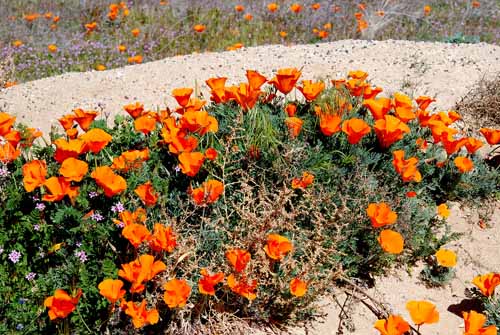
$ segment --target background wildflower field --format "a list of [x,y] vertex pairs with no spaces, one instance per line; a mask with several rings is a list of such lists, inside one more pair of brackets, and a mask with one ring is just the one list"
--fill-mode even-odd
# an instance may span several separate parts
[[[452,110],[439,110],[435,97],[383,89],[366,71],[355,69],[330,80],[305,77],[301,68],[283,66],[264,76],[258,69],[247,69],[242,83],[219,74],[189,87],[172,88],[167,93],[173,102],[148,108],[137,97],[110,116],[101,110],[78,108],[60,112],[49,134],[0,109],[0,302],[0,334],[245,334],[260,329],[287,332],[292,327],[303,327],[320,317],[319,301],[340,291],[370,308],[372,335],[428,334],[427,327],[438,322],[445,311],[411,291],[404,310],[391,311],[365,291],[391,269],[410,269],[421,263],[421,286],[444,288],[456,277],[455,266],[466,261],[450,244],[464,237],[451,229],[449,204],[457,202],[479,210],[481,230],[489,226],[494,204],[500,199],[498,96],[498,78],[485,79]],[[4,64],[1,81],[7,92],[14,84],[69,71],[103,70],[189,52],[219,51],[267,43],[314,43],[344,38],[402,38],[462,42],[498,42],[498,4],[484,1],[396,2],[304,2],[150,1],[113,3],[101,1],[47,2],[14,1],[1,4],[9,20],[1,22]],[[475,274],[464,284],[471,302],[456,314],[463,319],[463,329],[450,329],[450,333],[495,335],[500,324],[500,273],[495,269]],[[481,126],[468,122],[471,115],[484,117]],[[340,322],[337,331],[346,333],[350,328]]]
[[[480,42],[497,43],[500,39],[500,9],[497,1],[458,1],[454,0],[436,1],[397,1],[393,0],[375,1],[282,1],[211,1],[181,0],[166,1],[154,0],[130,1],[115,4],[116,10],[111,1],[96,0],[88,1],[30,1],[15,0],[0,2],[0,12],[3,16],[0,25],[0,59],[10,59],[8,82],[13,83],[37,79],[70,71],[101,70],[195,52],[220,51],[265,44],[284,44],[315,43],[347,39],[397,39],[473,43]],[[300,6],[293,9],[295,3]]]

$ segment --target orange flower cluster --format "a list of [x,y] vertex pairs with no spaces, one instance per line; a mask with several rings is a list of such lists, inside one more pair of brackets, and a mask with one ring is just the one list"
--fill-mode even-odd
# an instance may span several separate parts
[[488,273],[488,274],[476,276],[473,280],[473,284],[477,286],[484,296],[491,297],[494,293],[496,287],[500,285],[500,273]]
[[33,128],[27,128],[25,132],[21,132],[13,128],[16,118],[4,112],[0,112],[0,163],[7,164],[17,159],[21,153],[21,148],[28,147],[32,144],[35,139],[43,135],[41,132]]
[[145,288],[145,283],[151,280],[159,273],[166,270],[166,265],[161,261],[155,261],[154,256],[150,255],[141,255],[135,260],[129,263],[122,264],[122,268],[118,272],[118,276],[125,279],[132,284],[130,288],[130,293],[141,293]]
[[196,188],[191,191],[191,195],[194,202],[198,205],[205,205],[213,203],[217,201],[220,196],[224,191],[224,184],[217,180],[208,180],[201,185],[201,187]]
[[121,2],[119,3],[113,3],[109,5],[109,10],[107,14],[108,19],[111,21],[115,21],[121,13],[123,19],[124,18],[128,16],[130,12],[125,2]]
[[292,188],[295,189],[305,189],[310,185],[313,183],[315,176],[310,173],[306,171],[302,174],[301,178],[293,178],[292,183]]
[[421,173],[417,170],[418,159],[415,157],[411,157],[408,159],[404,159],[405,152],[402,150],[398,150],[393,152],[393,165],[397,173],[401,175],[403,182],[412,182],[410,181],[420,182],[422,179]]
[[65,318],[76,309],[76,306],[83,292],[79,289],[74,297],[70,296],[67,292],[61,289],[56,289],[53,296],[47,297],[44,301],[44,306],[49,309],[48,313],[50,320],[61,318],[61,319]]

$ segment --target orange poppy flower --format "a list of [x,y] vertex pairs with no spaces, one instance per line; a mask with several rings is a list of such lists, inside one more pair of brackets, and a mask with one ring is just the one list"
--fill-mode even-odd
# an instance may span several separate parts
[[21,151],[12,145],[12,144],[8,142],[4,144],[0,144],[0,162],[4,163],[8,163],[13,161],[19,157],[21,153]]
[[483,275],[479,275],[474,278],[472,282],[475,285],[481,290],[482,294],[488,297],[493,296],[495,289],[499,284],[500,286],[500,273],[490,273]]
[[404,245],[404,240],[400,233],[387,229],[381,231],[378,238],[378,241],[383,250],[389,253],[394,254],[398,254],[402,252]]
[[352,118],[343,122],[342,127],[342,131],[347,134],[347,138],[350,144],[356,144],[366,135],[372,131],[369,125],[361,119],[356,118]]
[[297,88],[304,96],[307,101],[310,101],[315,100],[318,95],[324,90],[325,86],[324,82],[313,82],[310,80],[303,80],[302,82],[302,86],[297,87]]
[[66,131],[72,129],[74,121],[76,117],[75,115],[67,114],[68,115],[64,115],[60,118],[58,120],[62,126]]
[[326,136],[330,136],[337,132],[341,131],[341,118],[339,115],[326,113],[321,113],[319,117],[320,118],[320,122],[319,124],[321,132]]
[[16,48],[17,48],[21,47],[24,43],[20,40],[16,40],[12,42],[12,46]]
[[210,204],[216,202],[224,190],[224,184],[217,180],[209,180],[204,182],[201,187],[194,189],[191,194],[194,202],[198,205]]
[[149,241],[151,234],[145,225],[132,223],[134,224],[127,225],[123,228],[122,233],[123,237],[126,238],[136,249],[141,243]]
[[302,189],[306,189],[307,187],[313,183],[315,176],[310,173],[306,171],[304,171],[301,178],[294,178],[292,181],[292,188],[294,189],[298,189],[298,188]]
[[231,265],[234,267],[235,271],[239,273],[243,271],[246,267],[251,258],[251,256],[249,252],[245,250],[241,249],[231,249],[226,252],[226,257]]
[[457,257],[456,255],[453,251],[445,249],[439,249],[435,254],[436,259],[439,265],[443,267],[453,267],[456,265]]
[[440,136],[440,140],[448,155],[452,155],[454,153],[458,151],[468,142],[468,138],[463,138],[456,140],[453,139],[453,136],[449,135],[446,131],[443,131]]
[[84,25],[84,26],[87,31],[87,33],[90,33],[94,31],[97,27],[97,23],[95,22],[90,22],[92,23],[88,23]]
[[150,245],[151,249],[157,252],[166,251],[170,253],[173,251],[176,245],[176,236],[173,232],[172,227],[168,226],[168,227],[163,226],[162,224],[156,223],[154,227],[154,232],[150,239]]
[[389,206],[383,202],[381,203],[370,203],[366,211],[371,221],[373,227],[377,228],[393,224],[396,222],[398,216],[395,212],[391,210]]
[[289,239],[283,236],[276,234],[269,234],[267,237],[267,243],[264,250],[269,257],[274,260],[280,260],[284,258],[289,252],[293,250],[293,246]]
[[23,147],[30,147],[33,143],[35,139],[40,137],[44,134],[38,129],[34,128],[26,128],[26,130],[24,134],[23,143],[20,145]]
[[125,226],[135,223],[145,223],[147,219],[146,215],[146,211],[142,208],[139,208],[135,210],[137,211],[131,212],[127,210],[123,211],[119,214],[119,216],[120,220],[114,219],[112,220],[117,224],[119,224]]
[[118,279],[106,279],[98,284],[99,293],[108,300],[112,304],[119,300],[123,298],[126,292],[126,291],[122,289],[124,282]]
[[295,3],[291,5],[290,8],[291,11],[297,14],[301,12],[302,10],[302,6],[300,4],[296,3]]
[[127,47],[125,45],[121,45],[121,44],[117,46],[118,51],[121,53],[125,52],[126,50],[127,52]]
[[22,171],[23,175],[23,181],[24,187],[27,192],[32,192],[38,187],[44,184],[47,173],[47,166],[45,160],[33,160],[23,165]]
[[396,115],[402,122],[406,123],[416,118],[416,114],[413,111],[412,100],[407,96],[401,93],[396,92],[395,94],[394,92],[393,105]]
[[248,13],[244,15],[244,19],[248,21],[251,21],[253,19],[253,15],[249,13]]
[[481,128],[480,131],[488,143],[488,144],[493,145],[499,144],[500,142],[500,130],[498,130],[490,128]]
[[413,321],[417,326],[424,324],[428,324],[437,323],[439,320],[439,313],[436,309],[435,305],[427,301],[408,301],[406,305],[406,309],[408,310]]
[[113,170],[117,170],[123,172],[127,172],[130,170],[138,169],[142,167],[143,162],[147,161],[149,158],[149,151],[147,148],[142,150],[131,150],[123,152],[119,157],[114,158],[111,167]]
[[454,159],[454,163],[455,165],[461,173],[465,173],[470,171],[474,168],[474,164],[473,163],[469,158],[461,156],[459,156]]
[[141,32],[139,28],[134,28],[136,29],[132,29],[131,32],[134,37],[138,37],[140,33]]
[[78,194],[78,187],[71,187],[70,182],[66,181],[64,177],[52,177],[44,181],[43,185],[47,191],[47,193],[43,195],[42,199],[43,201],[54,202],[61,201],[67,194],[72,202]]
[[135,328],[138,329],[148,325],[152,325],[158,323],[159,319],[159,314],[156,309],[146,310],[146,300],[142,300],[141,304],[138,306],[132,301],[124,303],[123,308],[126,314],[132,318],[132,322]]
[[206,26],[201,24],[197,24],[193,26],[193,30],[198,33],[202,33],[204,30],[205,32]]
[[295,103],[288,103],[285,108],[285,110],[286,114],[290,117],[294,117],[296,113],[297,109],[297,107]]
[[290,136],[293,138],[297,137],[300,133],[303,123],[303,122],[300,118],[294,117],[288,117],[285,119],[285,123],[288,128]]
[[231,290],[231,291],[244,297],[251,301],[255,299],[257,295],[256,295],[255,291],[257,287],[257,281],[255,280],[248,282],[244,276],[238,281],[236,280],[235,276],[232,274],[227,277],[227,284]]
[[311,7],[313,10],[317,10],[320,9],[321,5],[320,3],[313,3],[311,6]]
[[275,3],[270,3],[267,5],[267,9],[272,13],[273,13],[278,10],[278,5]]
[[88,164],[85,162],[77,159],[70,157],[64,160],[58,172],[64,177],[66,181],[73,181],[77,182],[81,181],[88,171]]
[[327,38],[329,34],[328,32],[324,30],[320,30],[319,32],[318,30],[318,37],[322,39]]
[[126,180],[122,177],[114,173],[112,169],[107,166],[97,167],[91,174],[91,177],[95,179],[96,183],[103,189],[107,197],[111,197],[122,192],[126,190],[127,186]]
[[402,335],[410,330],[410,326],[402,317],[394,315],[390,315],[387,319],[382,319],[375,322],[374,327],[376,329],[380,332],[381,335]]
[[196,148],[198,144],[198,140],[193,136],[188,136],[184,137],[178,136],[180,137],[175,137],[169,145],[169,151],[174,154],[179,154],[185,152],[191,152]]
[[143,203],[147,206],[151,206],[155,205],[158,199],[158,196],[153,187],[150,181],[138,186],[134,191],[140,198]]
[[285,38],[287,37],[288,33],[285,31],[280,31],[279,33],[280,37]]
[[299,278],[295,278],[291,280],[289,285],[291,294],[296,297],[301,297],[305,295],[307,291],[307,282],[303,281]]
[[129,64],[138,64],[142,63],[143,59],[142,55],[136,55],[134,56],[128,57],[127,61],[128,61]]
[[49,44],[47,48],[49,52],[54,53],[58,50],[58,47],[56,45],[52,44]]
[[73,120],[77,122],[84,131],[87,131],[94,120],[98,115],[99,113],[95,111],[85,111],[81,109],[75,109],[73,112],[75,116],[74,116]]
[[431,103],[436,101],[436,100],[428,96],[420,96],[416,98],[416,101],[418,105],[419,109],[425,111]]
[[183,173],[193,178],[199,171],[204,161],[204,155],[200,152],[182,152],[178,157],[182,173]]
[[258,72],[253,70],[247,70],[246,73],[247,80],[249,85],[252,90],[260,90],[261,86],[265,83],[267,82],[267,78]]
[[57,318],[64,319],[71,313],[75,310],[82,293],[81,289],[78,289],[76,296],[72,297],[65,291],[61,289],[56,289],[53,296],[47,297],[44,301],[44,306],[49,309],[48,314],[51,321]]
[[495,325],[491,325],[486,327],[483,327],[487,319],[485,315],[474,311],[464,312],[462,313],[465,325],[465,329],[464,335],[497,335],[497,329]]
[[178,279],[174,278],[165,283],[164,287],[165,291],[164,296],[164,300],[168,307],[172,309],[177,307],[181,308],[185,306],[188,298],[191,292],[191,288],[184,279]]
[[79,137],[80,139],[84,141],[87,148],[94,153],[98,153],[111,142],[112,136],[103,130],[98,128],[94,128]]
[[136,103],[126,105],[123,107],[128,114],[134,119],[135,119],[141,116],[144,112],[144,105],[138,102],[134,102]]
[[210,115],[206,111],[189,111],[185,112],[180,120],[180,126],[184,129],[193,132],[197,133],[202,136],[209,132],[214,133],[218,131],[218,122],[216,118]]
[[360,70],[353,70],[348,72],[348,77],[354,79],[363,81],[367,79],[368,75],[368,73],[364,71]]
[[286,95],[294,88],[296,83],[301,75],[301,71],[300,71],[295,68],[284,68],[278,70],[276,75],[269,83],[273,84],[280,92]]
[[377,137],[382,147],[387,148],[395,142],[402,139],[405,133],[409,133],[410,129],[407,125],[397,118],[391,115],[385,115],[383,119],[376,120],[374,127]]
[[468,152],[472,154],[474,153],[484,145],[484,144],[482,141],[472,137],[469,137],[465,139],[465,146]]
[[9,114],[2,112],[0,112],[0,136],[3,136],[11,131],[12,126],[13,126],[16,119],[17,118],[9,115]]
[[215,290],[214,286],[220,283],[224,280],[224,274],[221,272],[211,275],[208,272],[204,267],[200,272],[203,277],[199,279],[198,283],[198,287],[199,291],[202,294],[215,296]]
[[446,203],[444,203],[437,206],[437,212],[441,217],[446,218],[450,215],[450,211]]
[[235,11],[239,12],[243,12],[245,8],[243,5],[237,5],[233,8],[235,8]]
[[231,86],[225,88],[225,94],[228,99],[233,99],[245,110],[253,108],[257,102],[259,97],[263,92],[259,90],[254,90],[249,84],[241,83],[237,86]]
[[431,6],[427,5],[425,5],[423,11],[424,11],[424,15],[426,16],[430,14],[431,10]]
[[481,5],[479,1],[472,1],[471,4],[472,7],[475,8],[480,8],[480,4]]
[[213,161],[217,158],[218,154],[216,150],[213,148],[208,148],[205,152],[205,158],[206,158]]
[[144,283],[151,280],[159,273],[166,270],[166,266],[163,262],[159,261],[155,261],[153,255],[141,255],[135,260],[126,264],[122,264],[122,269],[118,270],[118,275],[126,280],[132,284],[130,289],[130,293],[138,293],[142,292],[145,288]]
[[390,98],[381,97],[383,98],[373,99],[365,99],[363,102],[363,106],[367,107],[370,111],[372,115],[375,120],[382,119],[385,117],[385,116],[390,110],[392,106],[392,102]]
[[417,196],[417,193],[414,191],[410,191],[406,193],[406,196],[409,198],[413,198],[413,197]]
[[417,168],[418,160],[416,157],[410,157],[408,160],[404,159],[405,152],[402,150],[398,150],[393,152],[393,165],[397,173],[401,175],[403,182],[410,182],[412,181],[419,182],[422,180],[422,176],[420,172],[419,172]]
[[226,97],[225,96],[225,84],[228,78],[224,77],[217,77],[215,78],[211,78],[207,80],[206,79],[206,83],[211,89],[211,100],[215,102],[216,103],[222,103],[227,101]]
[[172,95],[180,106],[185,107],[186,107],[189,102],[190,97],[193,92],[193,88],[177,88],[172,91]]

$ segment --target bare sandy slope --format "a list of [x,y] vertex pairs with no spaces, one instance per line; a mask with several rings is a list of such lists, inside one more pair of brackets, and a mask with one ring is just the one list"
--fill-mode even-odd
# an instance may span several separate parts
[[[55,123],[56,118],[76,107],[96,109],[101,109],[107,114],[113,115],[121,112],[123,105],[136,101],[142,101],[148,109],[172,103],[169,93],[175,87],[198,85],[204,91],[204,80],[213,76],[227,76],[232,83],[244,80],[245,69],[256,69],[269,77],[279,67],[303,67],[303,78],[343,78],[349,70],[360,69],[369,72],[372,82],[390,92],[401,90],[412,95],[431,95],[437,98],[436,108],[450,109],[462,95],[466,94],[473,83],[486,75],[500,71],[500,47],[486,44],[462,45],[400,41],[373,42],[369,41],[340,41],[320,45],[278,46],[267,46],[245,49],[236,52],[212,53],[174,57],[159,61],[102,72],[72,73],[23,84],[0,92],[0,109],[17,116],[19,120],[46,131]],[[500,208],[498,204],[490,228],[483,229],[479,227],[477,217],[455,205],[449,220],[454,231],[464,233],[464,238],[447,246],[458,253],[459,259],[456,278],[445,288],[427,289],[417,280],[420,269],[394,269],[385,277],[377,279],[375,288],[368,290],[369,294],[385,303],[395,312],[410,319],[404,307],[407,300],[427,299],[435,303],[441,314],[441,321],[436,325],[423,327],[424,334],[447,335],[461,333],[462,319],[448,310],[449,306],[460,303],[465,298],[464,291],[474,276],[481,273],[500,270]],[[290,334],[337,334],[340,308],[326,297],[323,310],[327,315],[324,323],[315,322],[309,332],[302,330],[289,330]],[[359,303],[349,308],[354,334],[376,334],[372,327],[376,317]],[[343,295],[336,297],[343,304]]]
[[500,71],[500,47],[486,44],[464,45],[401,41],[371,41],[349,40],[315,45],[279,46],[265,46],[245,49],[233,52],[197,54],[170,58],[154,62],[101,72],[71,73],[27,83],[0,92],[0,109],[18,116],[19,121],[27,121],[43,130],[48,130],[52,121],[64,113],[69,113],[74,107],[98,109],[100,105],[107,114],[120,113],[123,105],[139,100],[149,108],[164,105],[165,101],[171,102],[169,95],[173,88],[185,86],[193,87],[197,83],[203,89],[205,80],[212,76],[225,76],[234,82],[244,80],[245,69],[255,69],[270,77],[273,71],[281,67],[303,67],[303,79],[344,77],[349,70],[360,69],[369,72],[372,81],[389,92],[403,89],[410,94],[436,95],[439,108],[451,108],[458,97],[466,93],[472,84],[486,74]]

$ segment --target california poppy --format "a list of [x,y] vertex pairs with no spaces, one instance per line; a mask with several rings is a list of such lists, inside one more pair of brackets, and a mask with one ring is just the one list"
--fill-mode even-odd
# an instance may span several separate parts
[[325,86],[324,82],[313,82],[310,80],[303,80],[302,82],[302,86],[297,87],[297,88],[304,96],[307,101],[310,101],[315,100],[318,95],[324,90]]
[[439,249],[435,254],[436,259],[438,264],[443,267],[447,267],[448,268],[453,267],[456,265],[457,257],[455,253],[453,251],[445,249]]
[[17,148],[13,146],[10,142],[7,142],[3,144],[0,144],[0,162],[4,163],[8,163],[13,161],[18,158],[21,154],[21,151]]
[[420,96],[415,99],[418,105],[419,109],[424,110],[426,110],[431,103],[436,101],[436,100],[428,96]]
[[437,212],[442,218],[446,218],[450,215],[450,211],[446,203],[443,203],[437,206]]
[[292,181],[292,188],[294,189],[298,189],[298,188],[302,189],[306,189],[307,187],[313,183],[315,176],[310,173],[306,171],[304,171],[301,178],[294,178]]
[[92,22],[84,24],[85,30],[86,28],[87,33],[90,33],[94,31],[97,27],[97,23],[95,22]]
[[177,88],[173,90],[172,91],[172,95],[180,106],[185,108],[189,101],[190,97],[193,92],[193,88]]
[[174,249],[177,243],[176,241],[176,237],[171,226],[166,227],[158,222],[154,226],[154,231],[151,237],[149,242],[151,249],[157,252],[164,251],[171,253]]
[[274,13],[277,9],[278,11],[278,6],[277,4],[273,2],[274,3],[270,3],[267,5],[267,9],[271,12]]
[[407,96],[401,93],[396,92],[395,94],[394,92],[393,105],[396,115],[402,122],[406,123],[416,118],[416,114],[413,111],[412,100]]
[[143,208],[139,208],[132,212],[131,212],[127,210],[120,212],[119,216],[120,220],[114,219],[112,220],[117,224],[119,224],[123,226],[127,226],[136,223],[140,223],[144,224],[145,223],[147,219],[146,212]]
[[188,298],[191,292],[191,288],[184,279],[178,279],[174,278],[165,283],[164,287],[165,291],[164,296],[164,300],[168,307],[172,309],[175,308],[181,308],[185,306]]
[[371,221],[373,227],[377,228],[392,224],[396,222],[397,218],[397,214],[393,211],[390,208],[386,203],[382,202],[383,203],[370,203],[366,211]]
[[210,204],[216,202],[224,190],[224,184],[217,180],[208,180],[201,185],[201,187],[192,190],[191,195],[194,201],[197,205]]
[[290,282],[289,286],[290,288],[290,292],[293,296],[297,297],[301,297],[305,295],[307,291],[307,282],[304,281],[299,278],[293,278]]
[[204,31],[205,31],[206,27],[205,25],[201,24],[197,24],[193,26],[193,30],[198,33],[200,33]]
[[289,239],[285,237],[278,234],[269,234],[267,237],[267,243],[264,250],[269,257],[274,260],[280,260],[284,258],[289,252],[293,250],[293,246]]
[[375,321],[374,328],[378,330],[381,335],[402,335],[409,331],[410,327],[408,323],[401,317],[396,315],[391,315],[386,319],[382,319]]
[[421,174],[417,168],[418,160],[416,157],[411,157],[408,159],[404,159],[405,152],[402,150],[397,150],[393,152],[393,165],[397,173],[401,175],[403,182],[412,182],[410,181],[421,182],[422,178]]
[[146,300],[142,300],[142,302],[137,306],[133,301],[125,302],[122,307],[125,311],[125,314],[129,315],[132,319],[132,322],[135,328],[138,329],[148,325],[156,324],[159,320],[159,314],[157,310],[155,309],[146,310]]
[[47,192],[43,196],[41,200],[51,202],[56,202],[61,201],[67,194],[71,201],[75,201],[74,200],[78,194],[79,188],[71,186],[69,181],[66,181],[64,177],[52,177],[44,181],[43,185]]
[[227,251],[225,255],[229,262],[234,268],[236,272],[241,272],[245,269],[247,265],[250,260],[251,256],[249,252],[245,250],[241,249],[231,249]]
[[255,299],[257,295],[255,291],[257,287],[257,281],[252,279],[249,283],[244,275],[239,279],[241,280],[237,280],[233,273],[227,277],[227,284],[231,290],[231,291],[244,297],[251,301]]
[[222,272],[216,273],[211,275],[204,267],[200,272],[202,276],[203,277],[199,279],[198,283],[198,287],[199,291],[202,294],[215,296],[215,286],[220,283],[224,280],[224,275]]
[[321,113],[319,116],[320,122],[319,124],[321,132],[326,136],[330,136],[337,132],[341,131],[341,123],[342,121],[340,116],[336,114],[325,113]]
[[392,102],[390,98],[381,97],[383,98],[373,99],[365,99],[363,102],[363,106],[367,107],[370,111],[372,115],[375,120],[382,119],[383,119],[385,115],[389,112],[392,106]]
[[9,132],[14,124],[16,117],[14,117],[6,113],[2,112],[0,112],[0,136],[3,136]]
[[73,109],[74,117],[73,115],[73,120],[78,123],[82,130],[87,131],[90,127],[92,123],[99,114],[98,112],[94,111],[86,111],[82,109],[78,108],[74,110]]
[[204,155],[200,152],[182,152],[178,157],[182,173],[183,173],[191,177],[193,177],[197,174],[201,167],[204,161]]
[[246,70],[246,75],[248,82],[249,85],[252,90],[260,90],[261,86],[265,83],[267,82],[267,78],[258,72],[254,70]]
[[147,206],[151,206],[155,205],[158,199],[158,195],[154,189],[151,182],[149,181],[145,183],[140,185],[134,190],[135,194],[137,194],[143,203]]
[[387,229],[381,231],[379,236],[378,241],[383,250],[389,253],[394,254],[398,254],[402,252],[404,245],[404,240],[400,233]]
[[290,137],[294,138],[298,136],[299,135],[302,128],[303,122],[300,118],[296,117],[288,117],[285,119],[285,123],[289,131]]
[[112,136],[103,130],[98,128],[94,128],[79,137],[79,138],[85,142],[86,148],[94,153],[98,153],[111,142]]
[[408,310],[413,321],[417,326],[424,324],[428,324],[437,323],[439,320],[439,313],[436,309],[435,305],[427,301],[408,301],[406,305],[406,309]]
[[136,131],[141,132],[146,135],[153,131],[155,129],[156,125],[156,119],[154,114],[148,113],[137,117],[134,121],[134,127]]
[[291,11],[297,14],[301,12],[302,10],[302,6],[300,4],[296,3],[295,3],[291,5],[290,8]]
[[235,11],[240,12],[244,11],[245,7],[242,5],[235,5]]
[[216,159],[218,155],[217,151],[213,148],[208,148],[205,152],[205,158],[206,158],[213,161],[214,160]]
[[474,164],[473,163],[470,159],[466,157],[459,156],[454,159],[454,163],[457,168],[461,173],[465,173],[470,171],[474,168]]
[[474,278],[472,282],[475,285],[479,288],[483,295],[489,297],[493,295],[497,286],[500,285],[500,273],[488,273],[484,275],[479,275]]
[[52,44],[49,44],[47,48],[49,52],[53,53],[57,52],[58,48],[56,45]]
[[405,133],[409,133],[410,129],[407,125],[397,118],[391,115],[385,115],[383,119],[378,119],[375,123],[374,129],[378,139],[382,147],[387,148],[392,144],[397,141],[402,139]]
[[44,301],[44,306],[49,309],[48,314],[51,321],[57,318],[64,319],[71,313],[75,310],[82,293],[81,289],[78,289],[76,296],[72,297],[65,291],[61,289],[56,289],[53,296],[48,297]]
[[111,197],[122,192],[127,189],[127,185],[126,180],[122,177],[114,173],[110,167],[106,166],[100,166],[93,171],[91,175],[99,186],[103,188],[106,196]]
[[477,139],[473,137],[468,137],[465,142],[465,146],[468,152],[472,154],[473,153],[474,153],[484,145],[484,143],[480,140]]
[[480,131],[488,143],[488,144],[493,145],[499,144],[500,142],[500,130],[489,128],[481,128]]
[[64,160],[58,172],[68,181],[73,181],[77,182],[81,181],[88,171],[88,164],[85,162],[72,157],[70,157]]
[[284,68],[278,70],[276,75],[273,79],[268,82],[272,84],[282,93],[287,94],[293,89],[301,74],[301,72],[295,68]]
[[53,142],[56,147],[55,155],[54,156],[55,160],[61,163],[68,158],[71,157],[77,158],[81,154],[87,151],[87,147],[85,142],[81,139],[74,139],[67,141],[62,138],[58,138]]
[[23,181],[24,187],[27,192],[31,192],[44,183],[47,173],[47,166],[45,160],[33,160],[23,165],[22,171],[23,175]]
[[497,329],[495,325],[491,325],[486,327],[483,327],[487,320],[486,316],[484,314],[478,313],[475,311],[471,311],[469,312],[463,312],[463,317],[465,325],[465,329],[464,335],[497,335]]
[[130,293],[138,293],[142,292],[145,288],[144,283],[151,280],[159,273],[166,270],[166,265],[161,261],[155,261],[153,256],[148,254],[139,256],[136,260],[122,265],[122,269],[118,270],[118,275],[126,280],[132,284],[130,289]]
[[182,116],[180,120],[180,126],[184,129],[194,133],[197,133],[202,136],[209,132],[214,133],[218,131],[218,122],[216,118],[210,115],[206,111],[202,110],[203,111],[186,111]]
[[134,247],[134,248],[138,248],[143,242],[149,241],[151,234],[145,225],[141,224],[131,223],[133,224],[127,225],[123,228],[122,233],[123,237],[127,239]]
[[217,77],[215,78],[211,78],[207,80],[206,79],[206,83],[211,89],[211,100],[215,102],[216,103],[223,103],[227,101],[225,94],[225,83],[228,79],[225,77]]
[[369,125],[361,119],[357,118],[353,118],[343,122],[342,127],[342,131],[347,134],[347,138],[350,144],[357,144],[366,134],[370,133],[371,129]]
[[142,150],[129,150],[124,152],[118,157],[114,158],[111,167],[112,169],[124,172],[128,172],[129,170],[138,169],[142,166],[143,162],[147,161],[149,158],[149,151],[147,148]]
[[423,11],[424,11],[424,15],[426,16],[430,14],[431,10],[431,6],[427,5],[425,5]]
[[135,28],[131,30],[131,32],[134,37],[138,37],[140,33],[141,32],[139,28]]
[[106,279],[101,281],[98,286],[99,292],[102,296],[106,298],[112,304],[124,297],[126,291],[122,289],[124,282],[118,279]]

